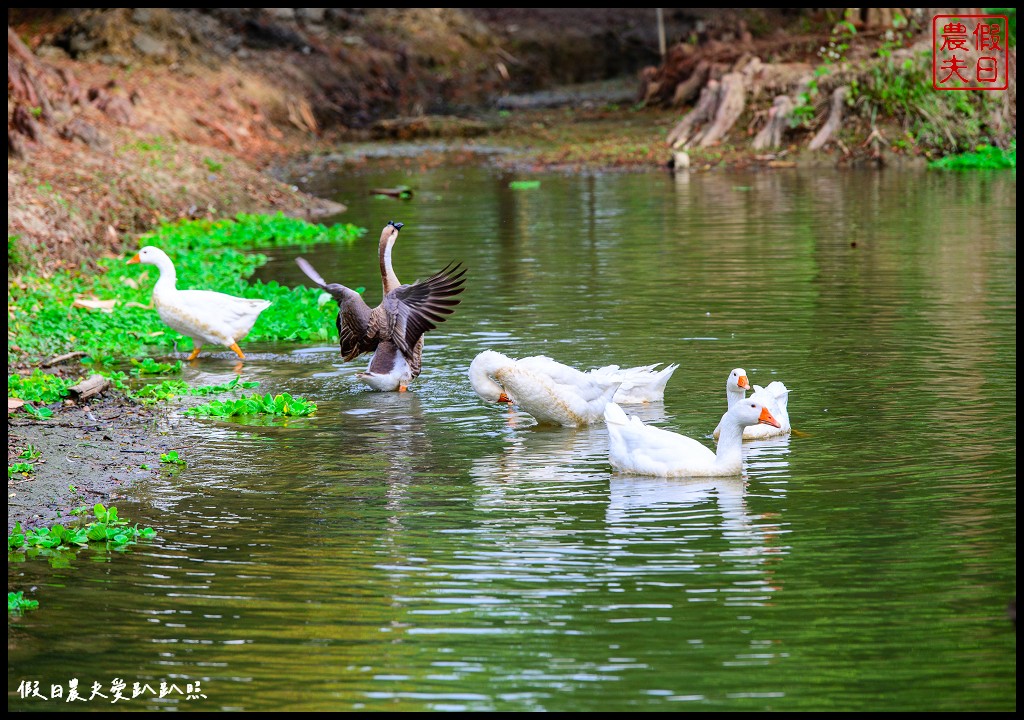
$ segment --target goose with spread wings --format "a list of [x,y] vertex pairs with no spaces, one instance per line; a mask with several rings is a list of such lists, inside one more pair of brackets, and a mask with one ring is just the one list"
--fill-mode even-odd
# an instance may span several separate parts
[[411,284],[399,284],[391,267],[391,249],[403,224],[390,221],[381,234],[380,257],[384,294],[381,304],[371,309],[356,291],[337,283],[327,283],[308,261],[301,257],[296,259],[297,264],[312,281],[335,298],[339,307],[336,323],[339,335],[340,350],[344,360],[348,361],[368,352],[374,353],[367,370],[355,376],[377,391],[406,391],[410,381],[420,375],[424,334],[446,320],[460,302],[457,297],[464,289],[465,270],[460,263],[452,263],[428,278]]

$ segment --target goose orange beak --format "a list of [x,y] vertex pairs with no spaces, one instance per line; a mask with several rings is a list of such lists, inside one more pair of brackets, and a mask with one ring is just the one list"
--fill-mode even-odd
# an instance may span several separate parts
[[502,403],[506,403],[510,404],[512,402],[506,393],[502,392],[498,397],[497,402]]
[[748,390],[750,389],[750,385],[747,377],[744,375],[740,376],[737,382],[738,386],[743,389]]
[[773,426],[777,428],[781,428],[780,423],[775,419],[767,408],[768,407],[763,407],[759,417],[759,424],[765,424]]
[[137,264],[141,262],[139,255],[140,254],[136,254],[129,260],[128,260],[126,264]]

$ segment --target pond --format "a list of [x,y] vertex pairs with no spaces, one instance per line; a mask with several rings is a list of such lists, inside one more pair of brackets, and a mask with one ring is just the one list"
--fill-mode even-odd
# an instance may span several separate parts
[[[317,401],[313,417],[256,423],[167,419],[167,432],[189,466],[142,490],[140,503],[118,503],[122,515],[155,526],[159,535],[122,554],[83,551],[70,569],[52,569],[41,560],[9,565],[9,587],[35,587],[41,609],[9,620],[9,709],[119,709],[619,711],[713,710],[718,711],[1005,711],[1016,709],[1016,635],[1006,607],[1016,594],[1016,181],[1013,173],[779,171],[756,173],[537,175],[539,189],[510,190],[515,174],[479,167],[414,168],[366,171],[310,180],[311,188],[350,205],[342,219],[370,229],[352,246],[280,249],[259,277],[304,285],[293,258],[304,253],[327,279],[365,288],[371,304],[380,298],[375,239],[388,219],[405,222],[394,256],[398,277],[411,283],[458,259],[469,269],[463,301],[449,321],[427,336],[423,373],[407,393],[372,393],[354,378],[369,358],[343,364],[335,346],[247,345],[244,378]],[[543,354],[578,367],[679,362],[662,403],[632,409],[646,421],[706,442],[725,408],[725,377],[739,365],[757,385],[780,379],[789,387],[792,437],[746,444],[743,477],[696,481],[635,477],[611,471],[606,428],[544,429],[523,412],[484,404],[469,388],[467,366],[486,347],[514,357]],[[124,680],[128,700],[72,703],[18,696],[23,680],[67,688],[74,677],[84,690]],[[234,362],[224,355],[194,363],[184,377],[194,384],[228,381]],[[415,189],[409,201],[373,198],[370,189],[405,184]],[[154,688],[131,700],[133,682]],[[157,697],[161,681],[182,690]]]

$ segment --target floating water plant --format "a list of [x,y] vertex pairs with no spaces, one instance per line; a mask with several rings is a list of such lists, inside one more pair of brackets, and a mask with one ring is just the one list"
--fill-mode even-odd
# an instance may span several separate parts
[[149,374],[152,375],[157,375],[175,373],[180,373],[182,368],[182,361],[178,360],[172,364],[159,362],[149,357],[147,357],[142,360],[132,359],[131,362],[135,366],[131,371],[132,374],[137,376]]
[[178,451],[170,451],[167,453],[160,454],[160,463],[166,463],[180,465],[184,466],[186,463],[179,455]]
[[19,615],[24,613],[24,611],[37,609],[40,606],[38,601],[30,599],[24,597],[24,591],[8,592],[8,612]]
[[541,185],[541,182],[537,180],[516,180],[509,183],[508,188],[515,190],[526,190],[539,189]]
[[66,551],[96,543],[104,543],[111,549],[122,550],[142,539],[153,538],[156,533],[151,527],[141,528],[119,518],[116,507],[105,508],[100,502],[93,507],[94,520],[80,526],[68,527],[58,523],[48,528],[23,529],[20,522],[15,524],[13,531],[8,537],[9,559],[21,560],[38,555],[49,557],[54,565],[64,566],[68,565],[69,557],[60,551]]
[[272,416],[306,416],[315,412],[317,408],[316,403],[284,393],[272,397],[269,393],[265,395],[254,394],[248,397],[244,396],[234,400],[214,401],[186,410],[185,415],[200,417],[214,417],[225,418],[239,416],[267,415]]
[[237,376],[226,384],[200,386],[189,390],[189,395],[205,396],[225,392],[232,391],[238,388],[251,389],[259,386],[259,381],[241,381],[239,376]]

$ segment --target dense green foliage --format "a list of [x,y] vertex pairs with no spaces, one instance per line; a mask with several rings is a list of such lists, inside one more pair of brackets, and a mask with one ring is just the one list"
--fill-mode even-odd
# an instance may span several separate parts
[[975,169],[1016,169],[1016,145],[1014,140],[1009,149],[1005,150],[1000,148],[986,145],[977,146],[976,151],[943,157],[931,163],[929,167],[950,170]]
[[68,394],[68,388],[78,383],[81,379],[68,379],[34,369],[31,375],[27,376],[13,375],[8,375],[8,397],[14,397],[30,402],[54,403],[60,400]]
[[[151,293],[159,274],[153,266],[126,265],[127,258],[105,258],[98,261],[96,270],[83,267],[75,272],[58,272],[45,276],[28,272],[9,284],[9,360],[24,354],[37,357],[75,349],[84,351],[96,359],[141,356],[158,351],[191,350],[191,341],[164,325],[151,305]],[[276,283],[248,283],[247,278],[268,259],[262,254],[245,253],[242,249],[352,241],[365,231],[350,225],[317,225],[279,215],[240,215],[232,220],[193,220],[170,223],[139,239],[139,246],[154,245],[166,251],[176,266],[179,288],[216,290],[234,295],[271,300],[274,304],[263,312],[246,340],[306,341],[311,339],[328,340],[334,335],[334,305],[319,303],[320,290],[308,287],[287,288]],[[117,300],[111,312],[75,306],[75,300],[82,299]]]

